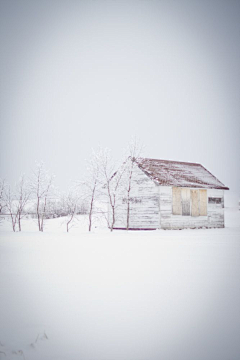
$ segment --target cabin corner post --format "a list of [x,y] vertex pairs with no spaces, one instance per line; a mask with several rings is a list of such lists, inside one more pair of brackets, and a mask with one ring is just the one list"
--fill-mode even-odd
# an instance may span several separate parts
[[159,213],[159,225],[158,229],[161,229],[161,205],[160,190],[160,185],[156,185],[158,189],[158,199]]

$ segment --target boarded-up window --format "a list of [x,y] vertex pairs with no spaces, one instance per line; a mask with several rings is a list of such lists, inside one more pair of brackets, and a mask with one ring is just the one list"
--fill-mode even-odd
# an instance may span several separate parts
[[127,204],[129,200],[129,203],[133,203],[134,204],[138,203],[142,203],[142,199],[141,198],[133,197],[128,198],[130,199],[124,198],[122,198],[122,202],[123,204]]
[[207,194],[207,190],[203,189],[194,189],[184,188],[172,187],[172,193],[173,215],[193,216],[194,217],[203,216],[207,216],[207,205],[208,201]]
[[211,204],[221,204],[222,200],[221,198],[211,197],[208,198],[208,203]]
[[181,215],[182,213],[181,195],[181,188],[175,187],[174,187],[172,189],[172,198],[173,214],[176,215]]
[[191,190],[191,215],[194,217],[199,216],[200,212],[199,211],[199,191],[197,190]]
[[182,205],[182,215],[185,216],[190,216],[190,189],[184,188],[181,189]]
[[200,202],[199,200],[200,206],[200,216],[207,216],[207,190],[199,190],[199,198]]

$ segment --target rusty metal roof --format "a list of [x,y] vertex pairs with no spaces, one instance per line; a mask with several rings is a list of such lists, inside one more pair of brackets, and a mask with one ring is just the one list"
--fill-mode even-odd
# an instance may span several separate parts
[[184,162],[163,160],[154,159],[146,158],[138,158],[134,160],[138,167],[144,171],[152,180],[161,185],[181,187],[202,188],[219,189],[230,190],[222,183],[204,167],[201,164]]

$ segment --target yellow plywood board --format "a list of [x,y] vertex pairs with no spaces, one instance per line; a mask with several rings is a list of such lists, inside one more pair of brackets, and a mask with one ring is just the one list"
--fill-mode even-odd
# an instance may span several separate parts
[[199,216],[199,191],[197,190],[191,190],[191,214],[194,218],[195,217]]
[[181,188],[175,187],[173,187],[172,192],[172,198],[173,214],[176,215],[181,215],[182,213],[181,195]]
[[182,188],[181,190],[182,204],[182,215],[185,216],[189,216],[190,214],[190,189],[186,188]]
[[200,202],[199,200],[200,206],[200,216],[207,216],[207,190],[199,190],[199,198]]

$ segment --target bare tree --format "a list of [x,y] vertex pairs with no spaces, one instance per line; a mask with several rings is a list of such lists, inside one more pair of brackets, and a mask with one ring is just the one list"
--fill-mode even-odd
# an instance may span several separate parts
[[2,212],[3,206],[5,207],[11,220],[12,226],[14,233],[16,230],[16,224],[18,224],[19,231],[21,231],[21,220],[25,215],[24,211],[26,206],[29,199],[30,193],[29,189],[26,184],[24,176],[21,176],[19,182],[15,186],[14,192],[12,191],[10,185],[1,184],[1,188],[0,193],[2,201],[1,202],[1,207],[0,209]]
[[29,186],[26,181],[24,176],[22,175],[19,181],[16,185],[16,193],[15,191],[16,203],[15,205],[16,209],[16,221],[18,224],[19,231],[21,231],[21,221],[24,216],[25,216],[25,212],[24,211],[29,200],[30,195],[30,191]]
[[93,214],[97,211],[96,206],[98,200],[101,193],[101,188],[102,184],[101,179],[101,175],[100,166],[101,168],[100,160],[100,156],[101,149],[96,152],[93,150],[91,156],[88,162],[87,170],[87,174],[84,181],[78,185],[83,188],[84,194],[84,200],[86,201],[88,208],[88,230],[91,231],[93,222]]
[[1,179],[0,180],[0,222],[1,220],[1,215],[3,211],[6,206],[5,201],[5,191],[6,185],[5,180]]
[[44,227],[44,221],[45,221],[51,196],[53,196],[53,182],[54,178],[53,175],[49,175],[44,166],[42,162],[36,165],[36,169],[33,173],[31,180],[31,191],[36,201],[36,211],[38,226],[39,231],[43,231]]
[[104,149],[100,151],[98,156],[99,160],[101,177],[101,181],[107,197],[110,211],[109,212],[110,216],[108,218],[108,226],[112,232],[116,221],[116,215],[117,201],[119,197],[119,191],[121,187],[124,170],[121,166],[117,171],[115,163],[111,157],[109,149]]
[[130,217],[130,205],[131,193],[133,185],[133,181],[132,180],[133,176],[134,164],[135,160],[140,157],[143,149],[143,146],[141,142],[135,137],[133,137],[130,142],[128,146],[127,153],[128,160],[126,162],[125,170],[124,183],[125,181],[126,201],[127,208],[126,217],[126,227],[127,231],[129,229]]
[[69,232],[69,231],[74,224],[76,217],[78,207],[80,199],[80,195],[78,189],[79,188],[75,186],[71,188],[67,194],[62,197],[62,206],[63,204],[64,211],[66,214],[66,222],[65,220],[67,232]]
[[5,188],[4,197],[5,201],[5,205],[8,212],[10,216],[13,231],[15,232],[16,230],[17,214],[16,201],[14,201],[14,197],[9,184]]

